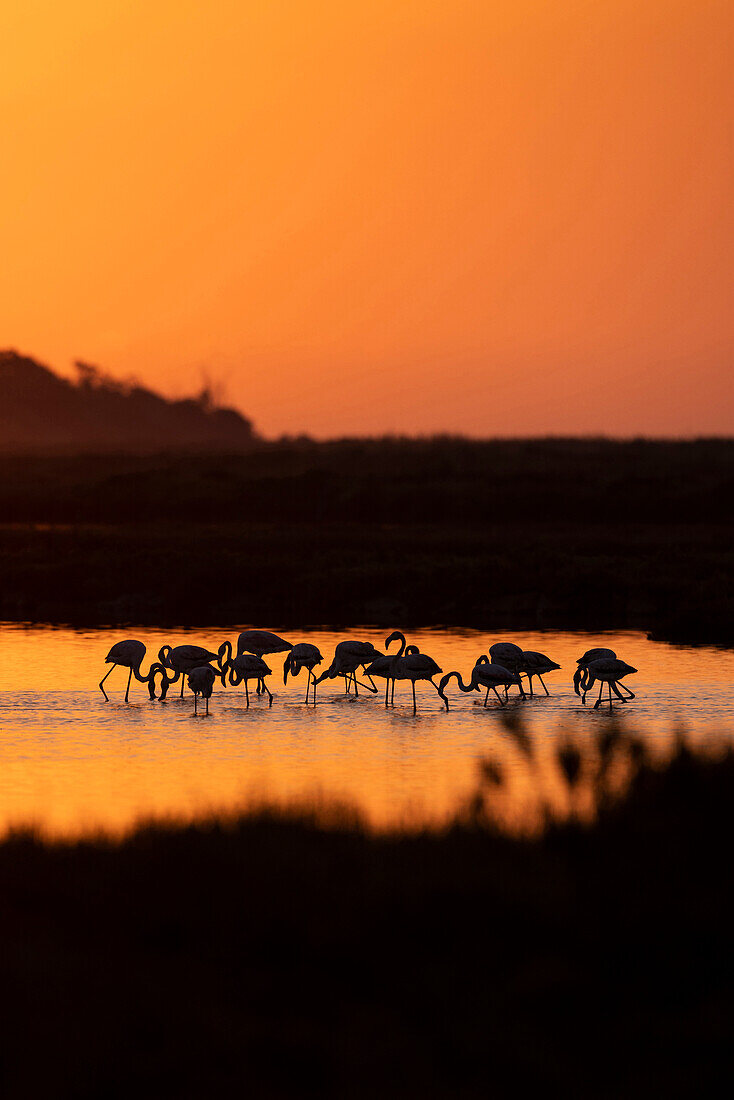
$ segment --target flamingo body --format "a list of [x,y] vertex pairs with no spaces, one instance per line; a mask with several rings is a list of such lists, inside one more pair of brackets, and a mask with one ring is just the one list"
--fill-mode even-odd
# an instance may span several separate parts
[[[594,706],[595,710],[601,705],[603,688],[605,683],[609,686],[609,706],[611,712],[612,706],[612,690],[622,702],[626,701],[619,689],[618,684],[623,677],[638,672],[636,668],[617,658],[602,658],[589,662],[586,667],[582,684],[582,702],[585,703],[586,695],[596,680],[600,682],[599,696]],[[627,689],[628,698],[635,698],[634,693]]]
[[524,700],[525,694],[519,675],[522,670],[523,652],[521,648],[514,643],[508,642],[500,642],[492,645],[489,649],[490,662],[496,664],[510,672],[518,675],[517,685]]
[[166,672],[161,663],[153,663],[146,677],[140,670],[146,651],[146,646],[140,641],[136,639],[125,639],[114,644],[109,651],[105,659],[106,665],[111,663],[112,667],[99,684],[100,689],[108,702],[108,697],[103,685],[107,678],[116,666],[129,668],[128,682],[124,701],[129,702],[129,689],[133,674],[138,681],[147,684],[151,700],[155,697],[155,675],[160,671],[162,678],[162,691],[165,691],[166,679]]
[[550,694],[543,680],[543,675],[551,671],[560,669],[561,666],[555,662],[545,654],[535,651],[522,651],[521,671],[526,673],[528,677],[528,681],[531,697],[533,694],[533,688],[532,681],[534,676],[537,676],[543,686],[546,696]]
[[[370,662],[381,656],[372,643],[350,639],[338,643],[335,648],[335,653],[329,668],[322,672],[320,676],[314,679],[314,687],[325,679],[340,676],[350,677],[354,674],[355,692],[358,696],[356,670],[361,665],[365,666]],[[368,689],[372,691],[377,689],[373,687]]]
[[[288,675],[298,676],[302,668],[307,668],[307,685],[305,702],[309,703],[309,697],[311,681],[316,679],[313,672],[314,667],[322,663],[323,657],[318,648],[310,643],[297,643],[289,650],[284,663],[284,684],[287,683]],[[316,701],[316,692],[314,683],[314,705]]]
[[243,653],[228,662],[230,685],[237,686],[244,680],[247,705],[249,709],[249,699],[248,680],[255,679],[269,697],[269,706],[272,706],[273,695],[265,683],[265,676],[270,675],[272,671],[262,658],[250,653]]
[[608,648],[597,648],[588,649],[577,661],[577,669],[574,675],[573,680],[574,690],[577,695],[581,695],[580,685],[589,664],[594,661],[606,658],[616,659],[616,652]]
[[465,685],[459,672],[453,671],[443,676],[439,685],[439,694],[443,700],[447,711],[449,707],[448,699],[445,694],[445,688],[452,678],[456,678],[461,691],[467,693],[478,690],[481,686],[487,688],[484,705],[486,707],[490,689],[494,692],[502,706],[506,705],[504,701],[497,690],[498,686],[506,688],[510,685],[517,685],[521,682],[518,674],[495,662],[490,662],[484,657],[479,659],[472,670],[471,678],[469,684]]

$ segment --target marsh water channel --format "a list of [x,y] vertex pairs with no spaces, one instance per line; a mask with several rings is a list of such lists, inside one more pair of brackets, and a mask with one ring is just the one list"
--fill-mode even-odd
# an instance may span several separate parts
[[[103,661],[111,645],[124,637],[137,637],[147,645],[146,670],[163,644],[197,643],[215,650],[227,636],[235,643],[238,630],[74,629],[4,623],[0,628],[0,829],[29,823],[55,835],[102,828],[117,833],[152,815],[183,817],[210,811],[229,811],[252,803],[339,800],[358,808],[375,828],[443,822],[476,790],[479,760],[491,757],[501,768],[505,783],[495,793],[497,816],[513,829],[531,827],[543,806],[561,816],[573,809],[554,754],[558,744],[570,740],[584,753],[610,718],[608,708],[583,707],[571,684],[576,658],[595,644],[609,647],[640,672],[626,680],[637,698],[614,709],[615,719],[644,739],[662,759],[682,727],[692,742],[711,744],[733,735],[734,652],[710,647],[688,648],[650,641],[642,634],[498,633],[443,629],[410,631],[407,636],[446,671],[458,669],[466,679],[476,659],[492,642],[508,640],[549,655],[563,667],[545,677],[551,696],[541,693],[523,703],[513,694],[509,707],[483,706],[484,693],[465,695],[450,684],[448,714],[431,684],[417,685],[418,713],[413,716],[410,684],[398,682],[394,707],[385,708],[382,680],[377,694],[345,695],[343,679],[321,683],[316,707],[304,704],[306,672],[283,686],[283,653],[268,657],[273,706],[253,695],[248,711],[242,689],[215,687],[209,718],[193,718],[193,697],[172,687],[166,701],[150,701],[145,685],[132,681],[129,704],[124,703],[127,669],[117,668],[105,684],[111,700],[106,703],[97,685],[107,669]],[[387,631],[357,627],[347,630],[288,631],[288,639],[316,643],[328,664],[337,641],[349,637],[369,640],[382,651]],[[521,718],[535,747],[531,762],[502,721],[505,714]]]

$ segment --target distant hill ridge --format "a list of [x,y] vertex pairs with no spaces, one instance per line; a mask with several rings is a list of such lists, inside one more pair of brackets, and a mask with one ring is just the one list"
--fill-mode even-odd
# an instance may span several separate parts
[[65,379],[33,359],[11,350],[0,350],[0,452],[109,452],[150,453],[187,450],[236,451],[249,449],[257,439],[250,421],[234,409],[216,407],[206,389],[196,398],[170,400],[134,382],[128,383],[116,380],[94,367],[81,362],[75,363],[78,374],[76,382]]

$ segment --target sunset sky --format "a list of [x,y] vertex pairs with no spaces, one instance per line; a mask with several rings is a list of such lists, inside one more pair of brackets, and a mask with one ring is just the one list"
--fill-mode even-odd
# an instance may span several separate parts
[[732,213],[734,5],[728,0],[329,0],[223,0],[215,5],[183,0],[26,0],[3,5],[0,15],[0,242],[0,346],[14,347],[68,373],[77,357],[178,395],[198,389],[205,374],[268,435],[458,431],[473,434],[731,434],[734,429],[732,267]]

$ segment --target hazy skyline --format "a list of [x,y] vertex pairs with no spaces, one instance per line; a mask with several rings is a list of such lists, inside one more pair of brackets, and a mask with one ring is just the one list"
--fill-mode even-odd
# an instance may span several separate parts
[[337,3],[141,3],[43,0],[1,13],[0,130],[8,156],[3,172],[0,346],[13,346],[69,374],[75,357],[177,395],[197,389],[204,370],[266,435],[304,431],[314,435],[454,431],[470,434],[731,434],[733,426],[731,279],[732,49],[734,14],[729,3],[667,1],[553,4],[537,0]]

